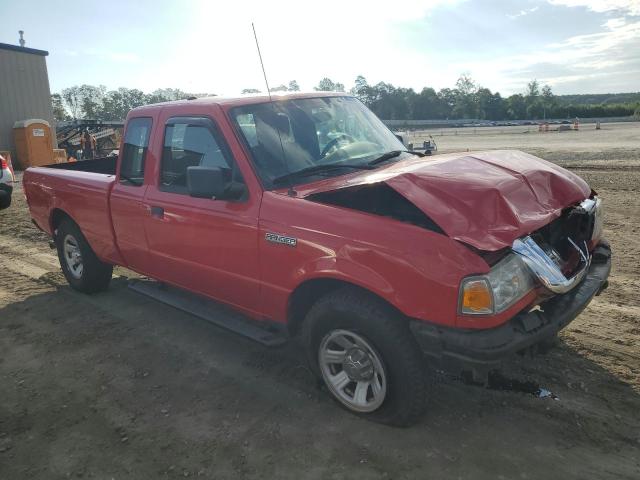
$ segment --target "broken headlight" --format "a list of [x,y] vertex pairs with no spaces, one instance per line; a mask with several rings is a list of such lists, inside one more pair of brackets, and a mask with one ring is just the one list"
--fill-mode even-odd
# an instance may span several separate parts
[[492,267],[490,272],[485,275],[469,277],[463,280],[461,286],[459,311],[463,314],[484,315],[499,313],[503,311],[520,299],[533,288],[533,279],[529,269],[518,255],[510,254]]

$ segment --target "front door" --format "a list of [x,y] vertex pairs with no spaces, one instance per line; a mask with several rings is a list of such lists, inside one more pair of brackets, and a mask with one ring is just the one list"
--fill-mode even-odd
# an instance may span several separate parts
[[257,240],[259,199],[251,197],[246,189],[244,195],[233,201],[190,197],[187,186],[187,167],[192,166],[219,167],[229,178],[244,186],[244,181],[230,150],[212,118],[204,117],[174,117],[166,120],[157,181],[148,186],[144,202],[148,210],[144,225],[147,237],[153,277],[163,280],[235,306],[240,306],[248,313],[256,313],[259,295]]

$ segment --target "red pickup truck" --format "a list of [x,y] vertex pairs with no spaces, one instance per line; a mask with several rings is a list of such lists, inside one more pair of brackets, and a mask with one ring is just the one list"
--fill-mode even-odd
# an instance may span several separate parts
[[518,151],[496,151],[425,156],[412,152],[358,100],[345,94],[316,93],[274,97],[214,98],[180,101],[137,108],[129,113],[119,157],[29,169],[24,174],[24,186],[33,221],[54,239],[63,272],[73,288],[90,294],[105,289],[111,279],[113,265],[121,265],[193,295],[236,308],[235,318],[284,338],[301,336],[313,369],[336,400],[352,412],[387,424],[408,425],[422,412],[429,387],[426,365],[483,377],[498,361],[552,339],[607,285],[612,253],[602,237],[602,201],[580,177],[551,163]]

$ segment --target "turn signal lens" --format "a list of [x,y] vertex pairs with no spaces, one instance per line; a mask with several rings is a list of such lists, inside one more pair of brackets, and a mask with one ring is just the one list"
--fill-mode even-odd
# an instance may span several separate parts
[[528,267],[518,255],[510,254],[493,266],[487,275],[477,275],[463,279],[460,292],[460,305],[459,310],[461,314],[483,315],[500,313],[510,307],[534,288],[534,281]]
[[469,279],[464,283],[462,292],[461,311],[462,313],[471,314],[493,314],[493,297],[490,285],[485,279]]

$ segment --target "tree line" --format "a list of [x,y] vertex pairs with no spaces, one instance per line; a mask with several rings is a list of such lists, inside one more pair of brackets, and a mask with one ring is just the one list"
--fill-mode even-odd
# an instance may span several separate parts
[[524,92],[504,97],[498,92],[494,92],[479,85],[468,75],[462,75],[457,81],[454,88],[444,88],[436,92],[433,88],[425,87],[419,93],[410,88],[396,87],[389,83],[381,82],[372,86],[361,76],[357,77],[351,92],[359,98],[381,118],[391,120],[459,119],[500,120],[532,120],[572,118],[614,117],[636,115],[640,118],[640,93],[631,95],[632,101],[621,103],[580,103],[575,95],[569,97],[569,101],[563,96],[556,96],[549,85],[542,85],[535,79],[528,83]]
[[123,120],[131,109],[145,105],[163,102],[212,95],[203,93],[195,94],[172,88],[158,89],[149,94],[137,89],[120,88],[108,91],[105,86],[94,86],[84,84],[63,89],[60,93],[51,94],[54,118],[59,121],[75,119]]
[[[461,75],[453,88],[443,88],[438,91],[428,86],[417,92],[411,88],[397,87],[384,81],[371,86],[363,76],[358,76],[349,92],[357,97],[381,118],[387,120],[474,119],[494,121],[503,120],[533,120],[569,118],[617,117],[635,115],[640,119],[640,93],[605,95],[555,95],[549,85],[542,85],[535,79],[528,83],[524,92],[502,97],[500,93],[478,85],[469,75]],[[136,89],[120,88],[108,91],[105,86],[80,85],[64,89],[60,92],[52,95],[53,114],[58,121],[81,118],[103,120],[123,120],[131,109],[143,105],[196,97],[211,96],[216,94],[190,93],[174,88],[158,89],[148,94]],[[345,91],[345,85],[325,77],[313,88],[317,91]],[[270,88],[271,92],[299,91],[300,87],[295,79],[287,83]],[[262,93],[258,88],[244,88],[241,93]]]

